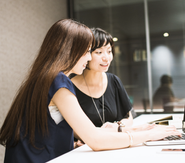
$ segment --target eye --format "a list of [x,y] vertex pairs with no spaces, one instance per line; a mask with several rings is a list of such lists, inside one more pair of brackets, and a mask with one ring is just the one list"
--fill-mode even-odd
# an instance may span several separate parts
[[101,54],[103,52],[99,51],[94,52],[97,54]]
[[112,54],[112,50],[108,50],[107,52],[108,54]]

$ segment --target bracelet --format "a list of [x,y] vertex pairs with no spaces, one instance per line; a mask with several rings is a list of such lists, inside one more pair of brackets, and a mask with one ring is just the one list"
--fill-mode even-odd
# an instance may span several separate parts
[[118,127],[118,132],[122,132],[122,129],[120,125]]
[[130,142],[129,145],[130,148],[133,144],[133,139],[132,134],[128,131],[125,132],[128,134]]
[[118,132],[122,132],[122,127],[125,127],[125,125],[122,121],[118,121],[116,122],[118,125]]

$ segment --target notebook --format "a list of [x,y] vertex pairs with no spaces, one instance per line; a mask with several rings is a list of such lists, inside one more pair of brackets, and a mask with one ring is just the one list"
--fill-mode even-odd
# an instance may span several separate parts
[[[184,124],[182,123],[181,122],[182,126],[181,124],[182,132],[182,137],[181,137],[174,135],[169,136],[161,140],[153,141],[149,141],[143,143],[148,146],[161,145],[185,145],[185,130],[182,125]],[[153,123],[157,122],[157,124],[161,124],[165,121],[165,117],[164,119],[162,119],[155,121],[151,122]],[[183,121],[185,121],[185,105],[184,108],[184,116]],[[172,117],[167,117],[168,119],[172,119]],[[162,121],[162,123],[161,123],[158,121]]]

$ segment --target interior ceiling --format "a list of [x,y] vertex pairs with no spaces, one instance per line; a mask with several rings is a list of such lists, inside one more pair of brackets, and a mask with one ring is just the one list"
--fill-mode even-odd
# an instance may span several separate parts
[[[106,30],[115,36],[120,37],[120,36],[125,37],[135,37],[145,36],[145,29],[144,6],[144,0],[74,0],[75,6],[75,17],[87,25],[91,27],[100,27]],[[159,34],[163,35],[163,32],[172,32],[176,33],[180,30],[181,35],[185,24],[185,0],[148,0],[148,10],[149,16],[150,34],[152,35]]]
[[76,1],[75,3],[77,4],[76,9],[78,11],[90,9],[97,8],[104,8],[112,6],[124,5],[128,4],[137,3],[143,2],[143,0],[74,0]]

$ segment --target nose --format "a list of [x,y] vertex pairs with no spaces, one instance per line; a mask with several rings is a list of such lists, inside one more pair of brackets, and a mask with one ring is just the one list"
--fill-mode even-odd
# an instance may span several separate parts
[[105,52],[102,58],[103,61],[107,61],[108,59],[108,54],[106,53]]
[[92,60],[91,52],[88,56],[88,61]]

